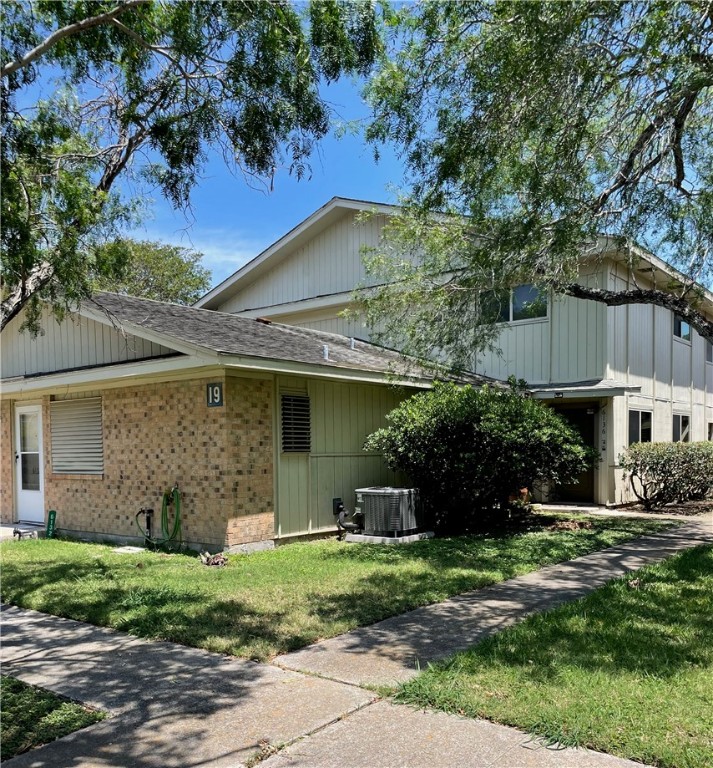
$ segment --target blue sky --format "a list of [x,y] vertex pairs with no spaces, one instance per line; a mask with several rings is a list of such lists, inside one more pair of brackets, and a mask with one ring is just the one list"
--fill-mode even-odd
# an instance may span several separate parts
[[[366,145],[362,135],[348,135],[337,139],[333,132],[320,143],[311,163],[313,176],[298,181],[284,170],[277,171],[272,189],[232,174],[218,156],[212,157],[194,188],[191,213],[187,218],[182,211],[176,211],[156,192],[143,225],[130,233],[135,238],[161,241],[194,249],[204,254],[204,264],[212,273],[213,285],[219,283],[333,197],[338,196],[385,202],[396,202],[396,191],[401,185],[403,174],[402,165],[389,147],[380,147],[380,162],[375,162],[372,148]],[[324,91],[334,111],[335,128],[340,121],[365,121],[370,109],[361,99],[357,82],[343,81]]]

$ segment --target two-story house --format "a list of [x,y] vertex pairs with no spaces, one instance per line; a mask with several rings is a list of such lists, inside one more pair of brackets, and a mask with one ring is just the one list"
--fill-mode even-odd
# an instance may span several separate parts
[[[535,303],[539,310],[531,312],[535,289],[531,286],[515,286],[504,312],[498,352],[486,354],[477,361],[476,372],[502,380],[511,375],[527,380],[534,397],[547,401],[577,426],[585,439],[599,450],[601,463],[573,486],[557,489],[561,499],[608,504],[622,503],[628,499],[627,486],[618,467],[618,457],[629,443],[639,441],[699,441],[713,438],[713,347],[686,323],[666,309],[649,305],[629,305],[610,309],[601,303],[550,295]],[[341,312],[352,305],[355,287],[369,284],[362,262],[362,247],[378,245],[385,220],[399,211],[393,206],[335,197],[197,302],[199,307],[367,339],[369,331],[357,319],[341,317]],[[604,246],[602,254],[592,265],[583,264],[579,279],[585,284],[615,290],[636,284],[642,287],[675,279],[675,274],[664,262],[653,256],[643,257],[634,275],[614,247]],[[713,293],[702,288],[701,311],[713,319]]]

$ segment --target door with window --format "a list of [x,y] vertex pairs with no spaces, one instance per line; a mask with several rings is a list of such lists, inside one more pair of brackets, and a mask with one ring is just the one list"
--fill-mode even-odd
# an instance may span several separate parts
[[42,428],[41,406],[17,406],[15,412],[15,456],[16,478],[16,518],[23,522],[44,523]]

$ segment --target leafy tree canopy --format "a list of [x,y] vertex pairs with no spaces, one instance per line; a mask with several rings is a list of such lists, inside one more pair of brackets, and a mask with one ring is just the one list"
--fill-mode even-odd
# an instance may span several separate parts
[[[185,206],[210,149],[218,149],[236,173],[268,180],[282,163],[299,177],[309,172],[307,161],[315,142],[329,130],[329,109],[317,90],[322,81],[330,82],[347,73],[366,74],[379,47],[375,10],[367,0],[320,0],[300,5],[285,1],[164,2],[160,0],[39,0],[2,3],[1,94],[3,115],[1,168],[2,222],[2,328],[27,305],[29,327],[36,321],[39,296],[50,300],[59,312],[88,294],[92,275],[113,268],[100,248],[137,212],[134,205],[116,190],[157,188],[177,207]],[[60,83],[52,96],[38,98],[38,83],[46,84],[50,77]]]
[[[391,286],[374,292],[366,306],[374,323],[383,323],[391,341],[421,354],[443,349],[460,362],[492,341],[487,293],[534,281],[556,291],[611,304],[652,302],[677,311],[708,339],[713,340],[713,324],[700,311],[700,287],[713,279],[713,6],[706,0],[652,0],[648,2],[464,0],[407,5],[395,16],[395,48],[369,86],[376,116],[368,134],[373,141],[394,140],[400,147],[411,181],[405,216],[394,224],[370,268]],[[681,280],[631,286],[620,294],[576,284],[581,257],[597,258],[602,252],[604,235],[634,267],[643,248],[664,258],[681,271]],[[453,215],[433,217],[433,210]]]
[[195,303],[211,286],[211,273],[201,265],[202,254],[186,248],[157,242],[122,240],[100,247],[105,263],[113,265],[116,277],[106,273],[96,276],[93,285],[94,289],[109,291],[156,300],[189,305]]

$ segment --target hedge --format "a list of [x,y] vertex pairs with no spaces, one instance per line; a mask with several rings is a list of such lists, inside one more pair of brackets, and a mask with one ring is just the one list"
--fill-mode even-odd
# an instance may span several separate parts
[[677,442],[673,443],[634,443],[619,458],[620,465],[624,470],[624,477],[629,479],[634,494],[647,510],[671,503],[705,498],[713,489],[713,442],[688,443]]
[[425,503],[429,523],[442,533],[461,532],[473,529],[485,518],[509,508],[509,500],[519,498],[521,489],[530,488],[537,482],[556,484],[572,482],[594,461],[595,453],[583,444],[579,433],[551,409],[528,397],[521,387],[515,384],[509,389],[486,387],[476,388],[440,382],[430,391],[415,395],[403,402],[386,417],[389,426],[370,435],[364,448],[383,454],[392,469],[404,472],[419,489],[421,498]]

